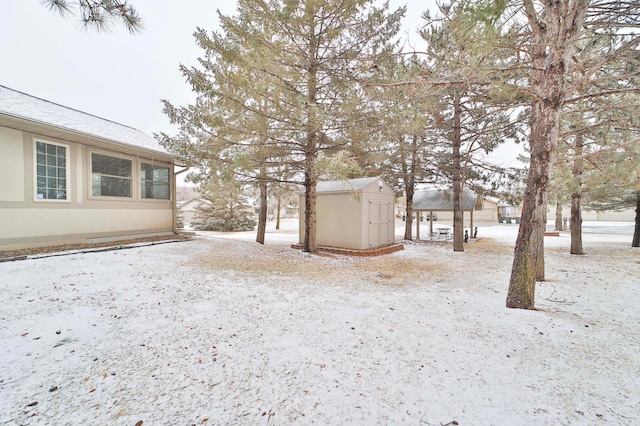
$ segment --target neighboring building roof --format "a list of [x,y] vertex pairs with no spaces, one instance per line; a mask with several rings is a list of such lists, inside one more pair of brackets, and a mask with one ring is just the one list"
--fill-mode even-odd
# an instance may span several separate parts
[[166,153],[166,152],[153,137],[137,129],[111,121],[70,108],[20,92],[0,85],[0,114],[14,117],[50,126],[69,131],[92,136],[130,146]]
[[496,204],[499,207],[513,207],[513,204],[508,203],[497,198],[493,197],[484,197],[485,199]]
[[199,197],[195,197],[191,199],[186,201],[184,201],[178,205],[178,209],[182,210],[187,209],[192,209],[200,206],[204,204],[208,204],[209,205],[213,204],[212,202],[203,198]]
[[341,192],[348,192],[361,190],[382,179],[379,177],[371,177],[367,178],[362,178],[345,180],[325,181],[318,182],[316,188],[316,193]]
[[[426,190],[420,190],[415,192],[413,198],[413,210],[432,211],[453,211],[453,190],[431,189]],[[469,211],[473,209],[478,210],[482,209],[481,201],[475,192],[470,189],[464,188],[462,196],[462,211]]]

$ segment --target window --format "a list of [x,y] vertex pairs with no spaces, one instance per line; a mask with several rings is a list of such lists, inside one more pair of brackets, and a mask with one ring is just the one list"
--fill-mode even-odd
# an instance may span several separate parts
[[147,163],[140,163],[141,198],[152,199],[170,199],[170,189],[169,178],[170,174],[169,167],[159,166]]
[[36,141],[36,199],[41,200],[67,200],[67,171],[68,147],[56,144]]
[[111,197],[121,197],[132,198],[132,161],[129,159],[96,153],[91,153],[91,160],[92,182],[92,196]]

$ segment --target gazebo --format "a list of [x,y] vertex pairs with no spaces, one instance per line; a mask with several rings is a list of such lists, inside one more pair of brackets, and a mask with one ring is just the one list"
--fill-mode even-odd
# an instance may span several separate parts
[[[420,216],[421,212],[426,211],[430,220],[430,235],[433,235],[433,212],[446,211],[453,211],[453,190],[433,189],[428,189],[424,190],[419,190],[414,193],[412,210],[416,213],[416,238],[420,240]],[[472,189],[463,188],[461,208],[464,220],[464,212],[469,212],[470,216],[470,228],[473,229],[473,210],[482,210],[482,198],[477,195]]]

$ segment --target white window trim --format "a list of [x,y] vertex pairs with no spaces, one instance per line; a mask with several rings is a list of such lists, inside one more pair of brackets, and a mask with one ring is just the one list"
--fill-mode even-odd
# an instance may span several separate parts
[[[137,201],[139,190],[135,184],[138,179],[139,172],[138,172],[136,167],[138,162],[137,162],[135,157],[120,154],[107,151],[97,150],[88,150],[88,168],[87,179],[88,177],[87,194],[88,199],[94,200],[128,201],[133,202]],[[125,159],[131,161],[132,168],[131,173],[131,197],[106,196],[96,196],[92,194],[93,184],[92,178],[93,176],[92,157],[93,153],[112,157]]]
[[[70,145],[64,143],[56,142],[41,138],[32,138],[33,160],[33,169],[32,173],[33,179],[33,201],[39,203],[71,203],[71,187],[70,182],[72,181],[71,162],[71,149]],[[56,199],[38,198],[38,191],[37,178],[38,174],[37,167],[38,167],[37,160],[37,144],[38,142],[50,145],[60,146],[66,148],[65,166],[66,174],[66,199]]]
[[160,163],[148,160],[140,159],[139,158],[137,167],[138,179],[137,181],[138,185],[138,191],[141,191],[140,187],[142,180],[140,170],[142,163],[149,164],[155,166],[168,168],[169,172],[168,180],[169,190],[169,199],[146,198],[142,196],[143,194],[139,192],[139,198],[141,202],[164,202],[164,203],[172,201],[173,197],[172,190],[173,189],[172,176],[173,171],[171,165],[164,163]]

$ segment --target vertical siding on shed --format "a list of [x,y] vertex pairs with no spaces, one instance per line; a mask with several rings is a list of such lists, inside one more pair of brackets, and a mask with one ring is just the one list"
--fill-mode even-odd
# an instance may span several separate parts
[[[377,182],[362,190],[358,190],[338,192],[322,192],[317,194],[316,207],[316,243],[320,246],[324,246],[360,250],[393,243],[395,239],[395,193],[392,188],[385,184],[381,192]],[[384,204],[384,209],[377,209],[383,216],[375,218],[376,226],[383,224],[384,228],[376,232],[375,238],[371,239],[371,222],[370,213],[371,203]],[[305,196],[301,193],[300,198],[299,242],[304,243],[305,203]]]
[[362,221],[362,231],[363,237],[361,241],[362,248],[372,248],[393,243],[395,240],[395,193],[385,186],[382,192],[378,190],[377,186],[362,194],[366,204],[365,209],[365,220]]
[[362,237],[360,224],[363,220],[362,210],[363,206],[361,194],[353,192],[348,192],[344,193],[329,193],[319,196],[317,202],[317,244],[319,245],[352,249],[362,249],[361,243]]

